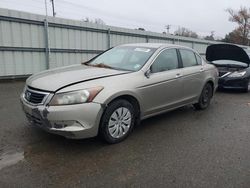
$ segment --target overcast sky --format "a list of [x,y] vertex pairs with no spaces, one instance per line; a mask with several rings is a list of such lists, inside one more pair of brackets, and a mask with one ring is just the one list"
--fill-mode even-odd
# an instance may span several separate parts
[[[55,0],[55,10],[57,14],[57,17],[61,17],[80,20],[88,17],[91,19],[100,18],[108,25],[118,26],[130,28],[136,28],[141,27],[151,31],[162,32],[165,30],[164,26],[168,24],[171,25],[170,33],[174,32],[179,26],[188,28],[203,36],[208,35],[211,31],[215,31],[216,36],[224,37],[225,34],[233,30],[236,26],[235,24],[228,21],[228,14],[225,10],[228,8],[238,9],[242,6],[250,7],[250,0],[173,0],[175,1],[167,0]],[[0,0],[0,7],[4,8],[20,10],[40,14],[45,14],[45,0]],[[48,4],[48,11],[49,15],[52,15],[51,4],[50,0],[47,0]]]

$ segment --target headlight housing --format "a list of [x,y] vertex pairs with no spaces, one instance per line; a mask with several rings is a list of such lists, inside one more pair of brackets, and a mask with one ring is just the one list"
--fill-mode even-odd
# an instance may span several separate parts
[[49,104],[50,106],[67,105],[78,104],[90,102],[96,97],[96,95],[104,88],[99,86],[99,87],[92,88],[81,90],[74,91],[70,92],[62,93],[55,94]]
[[228,77],[241,77],[245,75],[246,73],[246,71],[238,71],[234,72],[228,75]]

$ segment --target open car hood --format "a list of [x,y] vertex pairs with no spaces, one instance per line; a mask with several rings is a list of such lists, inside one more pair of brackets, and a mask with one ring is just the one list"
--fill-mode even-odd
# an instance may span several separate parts
[[207,47],[206,54],[206,59],[211,62],[213,61],[220,60],[229,60],[238,61],[244,63],[246,63],[249,67],[250,61],[250,59],[248,55],[243,48],[239,47],[239,46],[228,44],[215,44]]

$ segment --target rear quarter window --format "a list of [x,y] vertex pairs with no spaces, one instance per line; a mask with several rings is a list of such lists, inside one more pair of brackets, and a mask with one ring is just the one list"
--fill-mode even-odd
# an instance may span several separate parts
[[197,54],[195,54],[197,62],[198,65],[202,65],[202,58]]

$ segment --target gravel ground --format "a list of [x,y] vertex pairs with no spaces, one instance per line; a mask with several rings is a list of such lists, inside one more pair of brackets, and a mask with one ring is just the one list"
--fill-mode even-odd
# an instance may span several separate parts
[[81,140],[71,140],[58,136],[49,134],[37,128],[28,126],[27,122],[22,112],[19,101],[19,97],[25,82],[0,82],[0,187],[105,187],[220,187],[246,187],[250,187],[250,94],[229,91],[217,92],[210,107],[204,111],[196,111],[190,106],[186,107],[145,120],[141,125],[137,126],[129,138],[120,144],[108,145],[96,138]]

